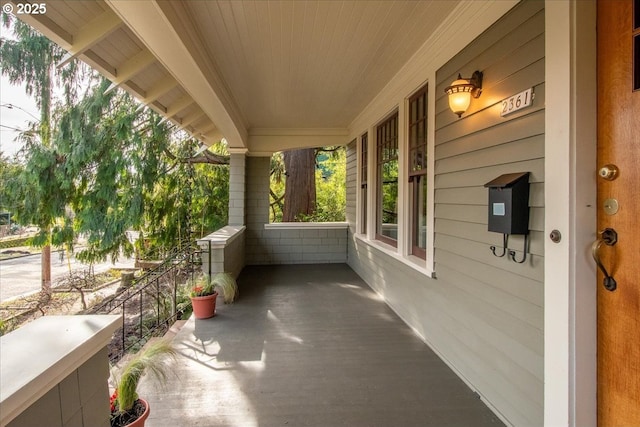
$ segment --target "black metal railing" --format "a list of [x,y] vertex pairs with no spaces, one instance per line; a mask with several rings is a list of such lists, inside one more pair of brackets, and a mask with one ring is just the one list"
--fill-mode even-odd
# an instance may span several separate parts
[[172,250],[162,262],[136,279],[125,289],[121,289],[98,305],[89,310],[89,314],[120,314],[122,318],[122,326],[115,334],[109,346],[109,357],[112,362],[116,362],[127,353],[136,351],[152,337],[163,335],[179,317],[180,313],[178,309],[178,291],[179,285],[199,274],[201,266],[200,250],[194,241]]

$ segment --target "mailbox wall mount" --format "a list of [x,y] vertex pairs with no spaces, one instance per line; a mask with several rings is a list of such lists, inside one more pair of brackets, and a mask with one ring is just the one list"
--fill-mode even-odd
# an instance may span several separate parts
[[[503,174],[483,186],[489,189],[488,199],[488,231],[503,233],[503,245],[501,254],[496,253],[496,247],[491,245],[490,249],[496,257],[502,257],[508,252],[510,257],[514,262],[523,263],[526,259],[528,246],[529,224],[529,172]],[[508,236],[513,234],[525,236],[522,260],[515,260],[516,251],[508,250]]]

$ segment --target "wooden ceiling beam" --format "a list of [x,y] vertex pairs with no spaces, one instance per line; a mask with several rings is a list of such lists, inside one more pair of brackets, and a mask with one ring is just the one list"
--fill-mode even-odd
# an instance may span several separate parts
[[108,10],[86,24],[79,30],[77,34],[73,35],[73,43],[71,47],[67,49],[68,53],[64,57],[57,65],[58,68],[62,67],[72,60],[91,48],[94,45],[106,37],[124,24],[117,15],[112,11]]
[[204,135],[205,135],[216,128],[215,124],[212,122],[208,122],[210,123],[202,127],[198,127],[196,130]]
[[[32,27],[67,51],[72,46],[73,40],[73,35],[68,32],[61,27],[44,14],[16,14],[15,16]],[[17,4],[24,2],[10,1],[6,4],[12,4],[14,11],[18,8]]]
[[146,96],[140,101],[145,105],[149,104],[155,101],[163,95],[178,85],[177,81],[170,75],[167,75],[166,77],[155,83],[153,87],[146,91]]
[[142,71],[150,65],[156,60],[153,54],[146,49],[144,49],[129,59],[119,67],[116,69],[116,76],[111,85],[104,93],[108,93],[127,81]]
[[183,117],[181,121],[181,125],[185,127],[186,127],[194,123],[205,115],[205,113],[200,109],[197,110]]
[[187,96],[183,96],[183,97],[176,101],[174,103],[167,107],[166,112],[167,117],[173,117],[181,111],[190,105],[194,103],[194,101],[191,97]]
[[[210,67],[200,64],[201,51],[194,42],[197,38],[197,30],[179,19],[171,10],[175,7],[181,7],[179,2],[148,1],[128,1],[104,0],[157,58],[160,63],[168,70],[211,120],[214,120],[232,147],[245,147],[247,142],[247,128],[239,109],[220,76]],[[168,110],[167,114],[174,111],[173,104]]]

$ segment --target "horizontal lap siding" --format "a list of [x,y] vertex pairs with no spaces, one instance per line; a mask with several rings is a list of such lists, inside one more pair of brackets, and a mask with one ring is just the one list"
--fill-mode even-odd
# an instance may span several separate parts
[[[543,425],[543,354],[544,344],[543,321],[544,234],[544,111],[545,95],[544,72],[544,17],[543,2],[525,1],[437,71],[435,161],[435,269],[443,298],[441,302],[458,339],[451,361],[467,379],[478,387],[479,392],[514,425]],[[487,231],[488,190],[483,185],[503,173],[530,172],[530,240],[526,263],[518,264],[505,257],[495,258],[488,247],[502,245],[502,234]],[[480,98],[472,100],[471,108],[459,119],[449,110],[444,89],[460,72],[466,77],[478,68],[484,73],[483,92]],[[504,117],[500,116],[501,100],[531,87],[535,90],[533,105]],[[509,236],[509,247],[517,252],[517,259],[522,259],[524,236]]]
[[[543,416],[544,216],[544,105],[545,99],[544,64],[544,1],[523,1],[438,70],[433,87],[436,93],[435,176],[435,247],[434,258],[436,279],[432,279],[383,251],[376,245],[349,234],[349,263],[428,344],[509,423],[520,426],[543,425]],[[514,172],[530,172],[530,240],[526,263],[520,264],[493,256],[489,247],[502,245],[502,235],[487,231],[488,190],[483,185],[500,175]],[[459,73],[468,78],[476,68],[484,72],[483,93],[460,119],[449,110],[444,90]],[[533,105],[505,117],[500,117],[500,101],[533,86],[535,94]],[[510,236],[508,245],[522,258],[523,236]],[[355,181],[355,158],[347,167]],[[357,189],[350,189],[348,196],[355,200]],[[355,214],[348,215],[349,224],[355,225]]]

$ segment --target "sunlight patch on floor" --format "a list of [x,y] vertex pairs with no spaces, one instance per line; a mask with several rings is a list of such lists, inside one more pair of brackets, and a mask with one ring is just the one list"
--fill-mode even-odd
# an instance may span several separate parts
[[300,344],[304,344],[304,340],[297,336],[291,334],[285,331],[281,321],[277,317],[271,310],[267,310],[267,319],[273,323],[276,327],[281,337],[293,342]]

